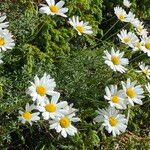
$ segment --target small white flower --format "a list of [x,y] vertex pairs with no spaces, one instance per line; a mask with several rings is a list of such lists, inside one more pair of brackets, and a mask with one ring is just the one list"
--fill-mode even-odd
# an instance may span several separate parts
[[69,21],[70,25],[72,25],[74,29],[78,32],[79,35],[86,34],[91,34],[94,32],[90,29],[92,29],[91,25],[90,27],[88,22],[79,21],[79,17],[77,16],[78,17],[73,16],[71,20],[70,18]]
[[55,94],[56,92],[54,90],[55,86],[56,88],[56,84],[54,80],[55,79],[52,79],[50,75],[48,75],[45,73],[43,77],[40,80],[37,75],[34,78],[34,82],[35,83],[31,82],[31,86],[28,88],[27,93],[27,94],[31,94],[29,95],[31,96],[33,101],[37,101],[37,105],[41,105],[45,104],[45,100],[47,95],[51,95],[51,96]]
[[126,22],[127,13],[126,12],[122,7],[116,7],[115,6],[114,11],[119,20],[123,22]]
[[9,26],[9,22],[2,22],[6,19],[6,15],[2,15],[0,12],[0,29],[3,29],[8,27]]
[[134,33],[130,32],[127,32],[127,30],[122,30],[119,35],[118,33],[117,35],[121,41],[122,43],[126,44],[131,47],[133,47],[134,43],[135,43],[140,40],[138,38]]
[[102,125],[102,127],[106,127],[104,128],[109,132],[107,133],[112,133],[113,136],[120,135],[120,134],[125,132],[127,127],[127,122],[128,122],[126,118],[125,119],[125,115],[119,114],[119,111],[111,107],[110,107],[105,110],[103,109],[98,111],[99,113],[99,114],[94,120],[97,122],[103,122]]
[[117,86],[118,85],[110,85],[110,87],[106,87],[105,89],[106,95],[104,95],[104,98],[109,101],[110,106],[113,107],[117,108],[118,109],[126,109],[126,103],[125,105],[124,95],[122,90],[118,91]]
[[136,23],[135,21],[133,25],[135,26],[135,31],[136,29],[137,34],[143,37],[147,37],[148,32],[147,29],[144,28],[143,22],[140,22],[139,19]]
[[0,53],[2,51],[6,51],[8,49],[12,49],[15,45],[14,41],[12,37],[13,37],[11,33],[6,29],[2,30],[1,28],[0,30]]
[[42,4],[39,6],[43,6],[39,9],[40,13],[46,13],[48,15],[58,15],[64,17],[68,17],[64,14],[67,12],[68,12],[68,8],[64,7],[66,8],[61,8],[64,6],[65,2],[64,1],[60,1],[57,3],[56,4],[55,0],[46,0],[47,4],[48,5]]
[[129,63],[127,58],[123,58],[124,52],[121,52],[121,54],[119,50],[115,52],[113,48],[111,49],[111,53],[107,52],[109,51],[104,51],[105,55],[105,56],[102,57],[105,59],[105,64],[107,64],[112,70],[116,72],[117,71],[122,72],[120,73],[124,73],[127,69],[123,66],[125,66]]
[[147,90],[149,95],[148,95],[150,98],[150,83],[149,83],[145,86]]
[[139,67],[141,70],[140,71],[136,71],[136,72],[140,72],[144,73],[144,76],[145,74],[147,78],[150,79],[150,66],[146,65],[144,64],[146,63],[141,62],[140,64],[139,62]]
[[67,106],[67,102],[65,101],[59,102],[58,104],[58,100],[60,96],[60,93],[57,93],[53,95],[51,100],[50,102],[47,98],[45,101],[45,104],[42,106],[37,106],[37,108],[41,113],[42,111],[42,115],[45,120],[48,120],[49,118],[54,119],[57,117],[60,117],[67,113],[67,110],[64,108]]
[[130,1],[128,0],[123,0],[123,5],[129,8],[131,5]]
[[129,78],[128,78],[126,83],[122,81],[122,85],[124,92],[124,93],[126,97],[127,103],[132,105],[133,107],[135,102],[136,103],[140,105],[141,105],[144,103],[140,100],[145,97],[142,95],[144,92],[141,86],[142,85],[136,85],[137,82],[136,81],[132,82],[131,82]]
[[148,53],[147,54],[150,58],[150,36],[148,37],[146,37],[142,39],[142,50],[144,53]]
[[76,117],[74,117],[74,114],[70,114],[72,115],[64,116],[60,117],[53,120],[49,122],[50,124],[50,129],[55,129],[57,133],[60,133],[61,131],[61,135],[65,138],[67,137],[67,135],[73,136],[77,133],[77,129],[72,125],[72,122],[76,122],[80,121],[80,119]]
[[134,24],[132,23],[137,21],[137,18],[135,18],[135,14],[133,14],[130,10],[126,17],[126,22],[131,22],[129,23]]
[[19,114],[22,115],[18,117],[20,121],[24,124],[27,122],[31,125],[32,125],[32,122],[35,122],[41,119],[40,118],[38,115],[41,113],[38,112],[36,113],[32,113],[32,110],[35,109],[35,106],[33,105],[30,106],[29,103],[27,103],[25,109],[24,113],[23,111],[19,111]]
[[132,44],[134,45],[131,45],[132,50],[135,51],[142,50],[142,42],[139,40],[134,43]]

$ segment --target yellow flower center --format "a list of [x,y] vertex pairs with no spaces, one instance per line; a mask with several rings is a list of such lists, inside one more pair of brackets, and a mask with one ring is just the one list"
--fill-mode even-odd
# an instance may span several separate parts
[[146,49],[150,50],[150,41],[148,42],[146,42],[145,45]]
[[55,112],[56,110],[56,105],[54,104],[47,104],[45,107],[46,111],[49,112]]
[[76,29],[81,33],[85,32],[84,31],[84,27],[82,26],[77,26]]
[[70,119],[67,117],[62,117],[59,122],[61,127],[64,128],[65,128],[69,127],[70,123]]
[[111,61],[112,61],[114,65],[119,65],[120,61],[119,57],[117,56],[113,56],[111,57]]
[[143,29],[143,27],[142,26],[138,26],[137,29],[138,32],[141,33]]
[[29,120],[33,117],[32,116],[30,112],[25,112],[22,114],[23,118],[26,118],[24,119]]
[[57,6],[53,5],[51,6],[50,7],[51,12],[56,13],[58,13],[59,10]]
[[0,37],[0,46],[2,46],[6,43],[5,42],[4,38]]
[[132,88],[128,88],[126,92],[126,93],[130,98],[134,98],[136,95],[136,93],[134,89]]
[[116,126],[118,124],[118,120],[115,118],[114,117],[110,117],[109,120],[110,125],[112,126]]
[[123,40],[123,42],[127,44],[128,43],[132,40],[128,37],[125,37]]
[[143,72],[145,75],[148,75],[149,72],[148,69],[144,69]]
[[119,20],[124,21],[125,20],[125,16],[122,14],[121,13],[118,17]]
[[141,44],[142,43],[138,42],[135,44],[135,48],[136,46],[139,50],[141,48]]
[[115,103],[119,103],[119,99],[120,100],[118,96],[115,95],[111,97],[112,102]]
[[46,93],[46,88],[43,86],[37,86],[36,89],[36,91],[39,95],[44,96]]

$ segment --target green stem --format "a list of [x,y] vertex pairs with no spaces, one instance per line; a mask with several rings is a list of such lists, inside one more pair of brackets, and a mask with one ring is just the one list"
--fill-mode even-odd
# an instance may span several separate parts
[[108,35],[106,34],[108,33],[112,30],[110,29],[114,29],[113,28],[119,21],[118,19],[116,23],[115,21],[115,24],[103,35],[100,40],[104,39],[102,38],[106,36],[104,35]]
[[129,121],[130,115],[130,107],[128,107],[127,120],[128,121]]
[[121,29],[110,36],[106,39],[106,41],[118,33],[128,25],[127,23],[126,25],[121,28]]
[[130,63],[134,61],[144,55],[146,53],[142,53],[142,54],[136,57],[130,61]]

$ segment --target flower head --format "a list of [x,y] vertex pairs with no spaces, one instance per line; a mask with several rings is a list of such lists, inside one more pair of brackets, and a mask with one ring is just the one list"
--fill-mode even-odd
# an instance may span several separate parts
[[31,125],[32,125],[32,122],[35,122],[41,119],[40,118],[38,115],[41,114],[39,112],[35,113],[32,113],[32,110],[35,109],[35,106],[33,105],[30,106],[29,103],[27,103],[25,109],[25,111],[19,111],[19,114],[22,115],[18,117],[20,121],[24,124],[27,122]]
[[68,17],[64,14],[67,12],[68,12],[68,8],[61,8],[64,6],[65,2],[64,1],[60,1],[57,3],[56,4],[55,0],[46,0],[47,4],[48,5],[42,4],[40,5],[42,6],[39,11],[42,13],[46,13],[48,15],[58,15],[64,17]]
[[138,40],[134,43],[131,45],[132,50],[135,51],[142,50],[142,43],[140,39]]
[[42,111],[42,115],[45,120],[47,120],[51,118],[51,119],[55,119],[56,117],[60,117],[64,115],[67,111],[65,108],[67,106],[67,102],[66,101],[58,102],[59,96],[60,98],[60,93],[57,93],[53,95],[51,101],[50,101],[47,99],[46,99],[44,104],[41,106],[37,106],[37,108],[41,113]]
[[126,12],[122,7],[116,7],[115,6],[114,11],[119,20],[123,22],[126,22],[127,13]]
[[147,29],[144,28],[143,22],[141,22],[138,20],[134,22],[133,23],[133,24],[135,28],[137,34],[143,37],[147,37],[148,32]]
[[86,34],[92,34],[93,32],[91,29],[93,28],[87,24],[90,24],[87,22],[79,21],[79,17],[78,16],[76,17],[73,16],[72,19],[69,19],[70,26],[71,24],[76,31],[77,31],[79,35]]
[[136,85],[137,82],[136,81],[132,82],[130,82],[132,81],[128,78],[126,83],[122,81],[122,85],[124,92],[124,93],[126,97],[127,103],[132,105],[133,107],[135,102],[136,103],[140,105],[141,105],[144,103],[140,100],[145,97],[142,95],[144,92],[141,86],[142,85]]
[[120,114],[119,115],[119,111],[111,107],[110,107],[105,110],[103,109],[98,111],[99,113],[99,114],[94,120],[97,122],[102,122],[102,127],[106,127],[104,128],[109,132],[107,133],[112,133],[113,136],[120,135],[118,134],[124,133],[127,127],[127,122],[128,122],[124,115]]
[[28,88],[27,93],[27,94],[31,94],[29,95],[31,96],[33,101],[37,101],[37,105],[41,105],[45,104],[45,100],[47,95],[51,95],[51,96],[55,94],[56,92],[54,90],[55,86],[56,88],[56,84],[54,80],[54,79],[51,78],[50,75],[47,75],[46,72],[40,80],[37,75],[34,78],[34,82],[35,83],[31,82],[31,86]]
[[74,136],[75,134],[76,132],[77,134],[77,130],[72,124],[72,122],[76,122],[80,121],[80,119],[76,117],[74,117],[74,114],[70,114],[72,115],[68,115],[56,118],[48,123],[50,123],[50,129],[55,129],[56,131],[56,132],[60,133],[61,131],[61,135],[65,138],[68,136],[66,135]]
[[117,71],[122,72],[120,73],[124,73],[127,69],[123,66],[126,66],[128,64],[128,60],[127,58],[123,58],[124,52],[121,52],[121,54],[119,50],[115,52],[113,48],[111,49],[111,53],[107,52],[109,51],[104,51],[105,55],[103,58],[105,59],[105,64],[107,64],[112,70],[116,72]]
[[130,32],[127,32],[127,30],[122,30],[119,35],[118,33],[117,35],[121,41],[122,43],[126,44],[131,47],[133,47],[134,43],[135,43],[140,40],[138,38],[134,33]]
[[123,0],[123,2],[124,6],[125,6],[129,8],[131,5],[130,1],[128,0]]
[[142,50],[144,53],[148,53],[147,54],[150,58],[150,36],[148,37],[146,37],[142,39]]
[[12,37],[13,37],[11,33],[6,29],[2,30],[1,28],[0,30],[0,53],[2,51],[6,51],[8,49],[12,49],[15,45],[14,41]]
[[150,78],[150,66],[146,65],[144,65],[146,64],[142,62],[140,63],[139,64],[139,68],[142,69],[135,72],[142,72],[149,80]]
[[118,91],[117,86],[118,85],[111,85],[110,87],[106,87],[105,89],[106,95],[103,97],[107,100],[108,100],[111,107],[114,107],[118,109],[125,109],[126,107],[125,100],[124,99],[124,95],[122,90]]
[[133,14],[130,10],[126,17],[126,22],[130,22],[132,24],[136,22],[137,20],[137,18],[135,18],[135,14]]

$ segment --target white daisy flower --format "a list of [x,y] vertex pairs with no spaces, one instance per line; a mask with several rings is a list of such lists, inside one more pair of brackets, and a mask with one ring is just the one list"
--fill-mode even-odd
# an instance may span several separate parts
[[129,62],[127,58],[123,58],[124,52],[121,52],[121,54],[119,50],[115,52],[113,48],[111,49],[111,53],[107,52],[109,51],[105,51],[104,50],[105,56],[102,57],[105,59],[105,64],[107,64],[112,70],[116,72],[117,71],[122,72],[120,73],[124,73],[127,69],[123,66],[126,66]]
[[69,21],[70,25],[72,25],[74,29],[78,32],[79,35],[86,34],[91,34],[94,32],[90,29],[92,29],[91,25],[90,27],[88,22],[79,21],[79,17],[78,16],[76,17],[73,16],[71,20],[70,18]]
[[150,83],[149,83],[145,86],[147,90],[149,95],[148,95],[150,98]]
[[135,26],[135,29],[138,35],[145,37],[146,37],[148,33],[147,29],[144,28],[143,22],[140,22],[139,19],[136,23],[135,21],[133,25]]
[[24,124],[27,122],[31,125],[32,125],[32,122],[35,122],[41,119],[40,118],[38,115],[41,114],[39,112],[33,113],[32,112],[33,109],[35,109],[35,106],[33,105],[29,105],[29,103],[27,103],[25,109],[24,113],[23,111],[19,111],[19,114],[22,115],[18,117],[20,121]]
[[59,96],[60,98],[60,93],[57,93],[53,95],[51,100],[50,102],[47,98],[44,105],[42,106],[37,106],[37,108],[41,113],[42,111],[42,115],[45,121],[46,120],[47,120],[51,118],[51,119],[55,119],[56,117],[60,117],[67,113],[67,110],[65,110],[66,105],[67,107],[67,103],[66,101],[58,102]]
[[6,19],[6,15],[2,15],[0,12],[0,29],[3,29],[8,27],[9,26],[9,22],[2,22]]
[[109,132],[107,133],[112,133],[113,136],[120,135],[120,134],[125,132],[126,130],[128,121],[127,120],[125,117],[125,115],[119,114],[119,111],[111,107],[107,108],[105,111],[104,109],[100,110],[99,109],[99,114],[94,120],[97,122],[103,122],[102,125],[102,127],[106,127],[104,128]]
[[131,5],[130,1],[128,0],[123,0],[123,5],[129,8]]
[[28,94],[32,97],[32,100],[37,102],[37,105],[44,105],[45,103],[46,96],[49,95],[51,96],[55,94],[56,92],[55,93],[54,89],[56,86],[56,84],[53,78],[51,78],[51,76],[46,74],[46,72],[40,80],[37,75],[34,78],[34,82],[35,83],[31,82],[31,86],[28,88],[27,93]]
[[80,119],[76,117],[74,117],[74,114],[70,114],[72,115],[64,116],[57,118],[56,119],[49,122],[50,124],[50,129],[55,129],[57,133],[60,133],[61,131],[61,135],[65,138],[67,137],[67,135],[73,136],[77,133],[77,129],[72,125],[72,122],[76,122],[80,121]]
[[142,42],[139,40],[134,43],[132,44],[134,45],[131,45],[132,50],[135,51],[142,50]]
[[142,50],[144,53],[148,53],[147,54],[150,58],[150,36],[148,37],[146,37],[142,39]]
[[131,47],[133,47],[134,43],[135,43],[140,40],[138,38],[134,33],[130,32],[127,32],[127,30],[122,30],[119,35],[118,33],[117,35],[121,41],[122,43],[126,44]]
[[143,74],[146,75],[147,78],[150,79],[150,66],[146,65],[144,65],[146,64],[142,62],[140,63],[139,64],[139,68],[142,69],[135,72],[145,73]]
[[130,22],[131,24],[137,20],[137,18],[135,18],[135,14],[133,14],[130,10],[126,17],[126,22]]
[[126,22],[127,13],[126,12],[122,7],[118,7],[118,6],[114,8],[114,12],[120,21],[125,22]]
[[40,13],[44,13],[48,15],[58,15],[64,17],[68,17],[64,14],[67,12],[68,12],[68,8],[64,7],[66,8],[61,8],[64,6],[65,2],[64,1],[60,1],[57,3],[56,4],[55,0],[46,0],[47,4],[48,5],[42,4],[39,5],[41,6],[43,6],[39,9]]
[[1,28],[0,30],[0,53],[2,51],[6,51],[8,49],[12,49],[15,45],[14,41],[12,37],[13,37],[11,33],[6,29],[2,30]]
[[136,85],[137,82],[136,81],[132,82],[131,82],[129,78],[128,78],[126,83],[122,81],[122,85],[124,92],[124,93],[126,97],[127,103],[132,105],[133,107],[135,102],[136,103],[140,105],[141,105],[144,103],[140,100],[145,97],[142,95],[144,92],[141,86],[142,85]]
[[126,103],[125,105],[124,95],[122,90],[118,91],[117,86],[118,85],[110,85],[110,87],[106,87],[105,89],[106,95],[104,95],[104,98],[109,101],[110,106],[113,107],[117,108],[118,109],[126,109]]

